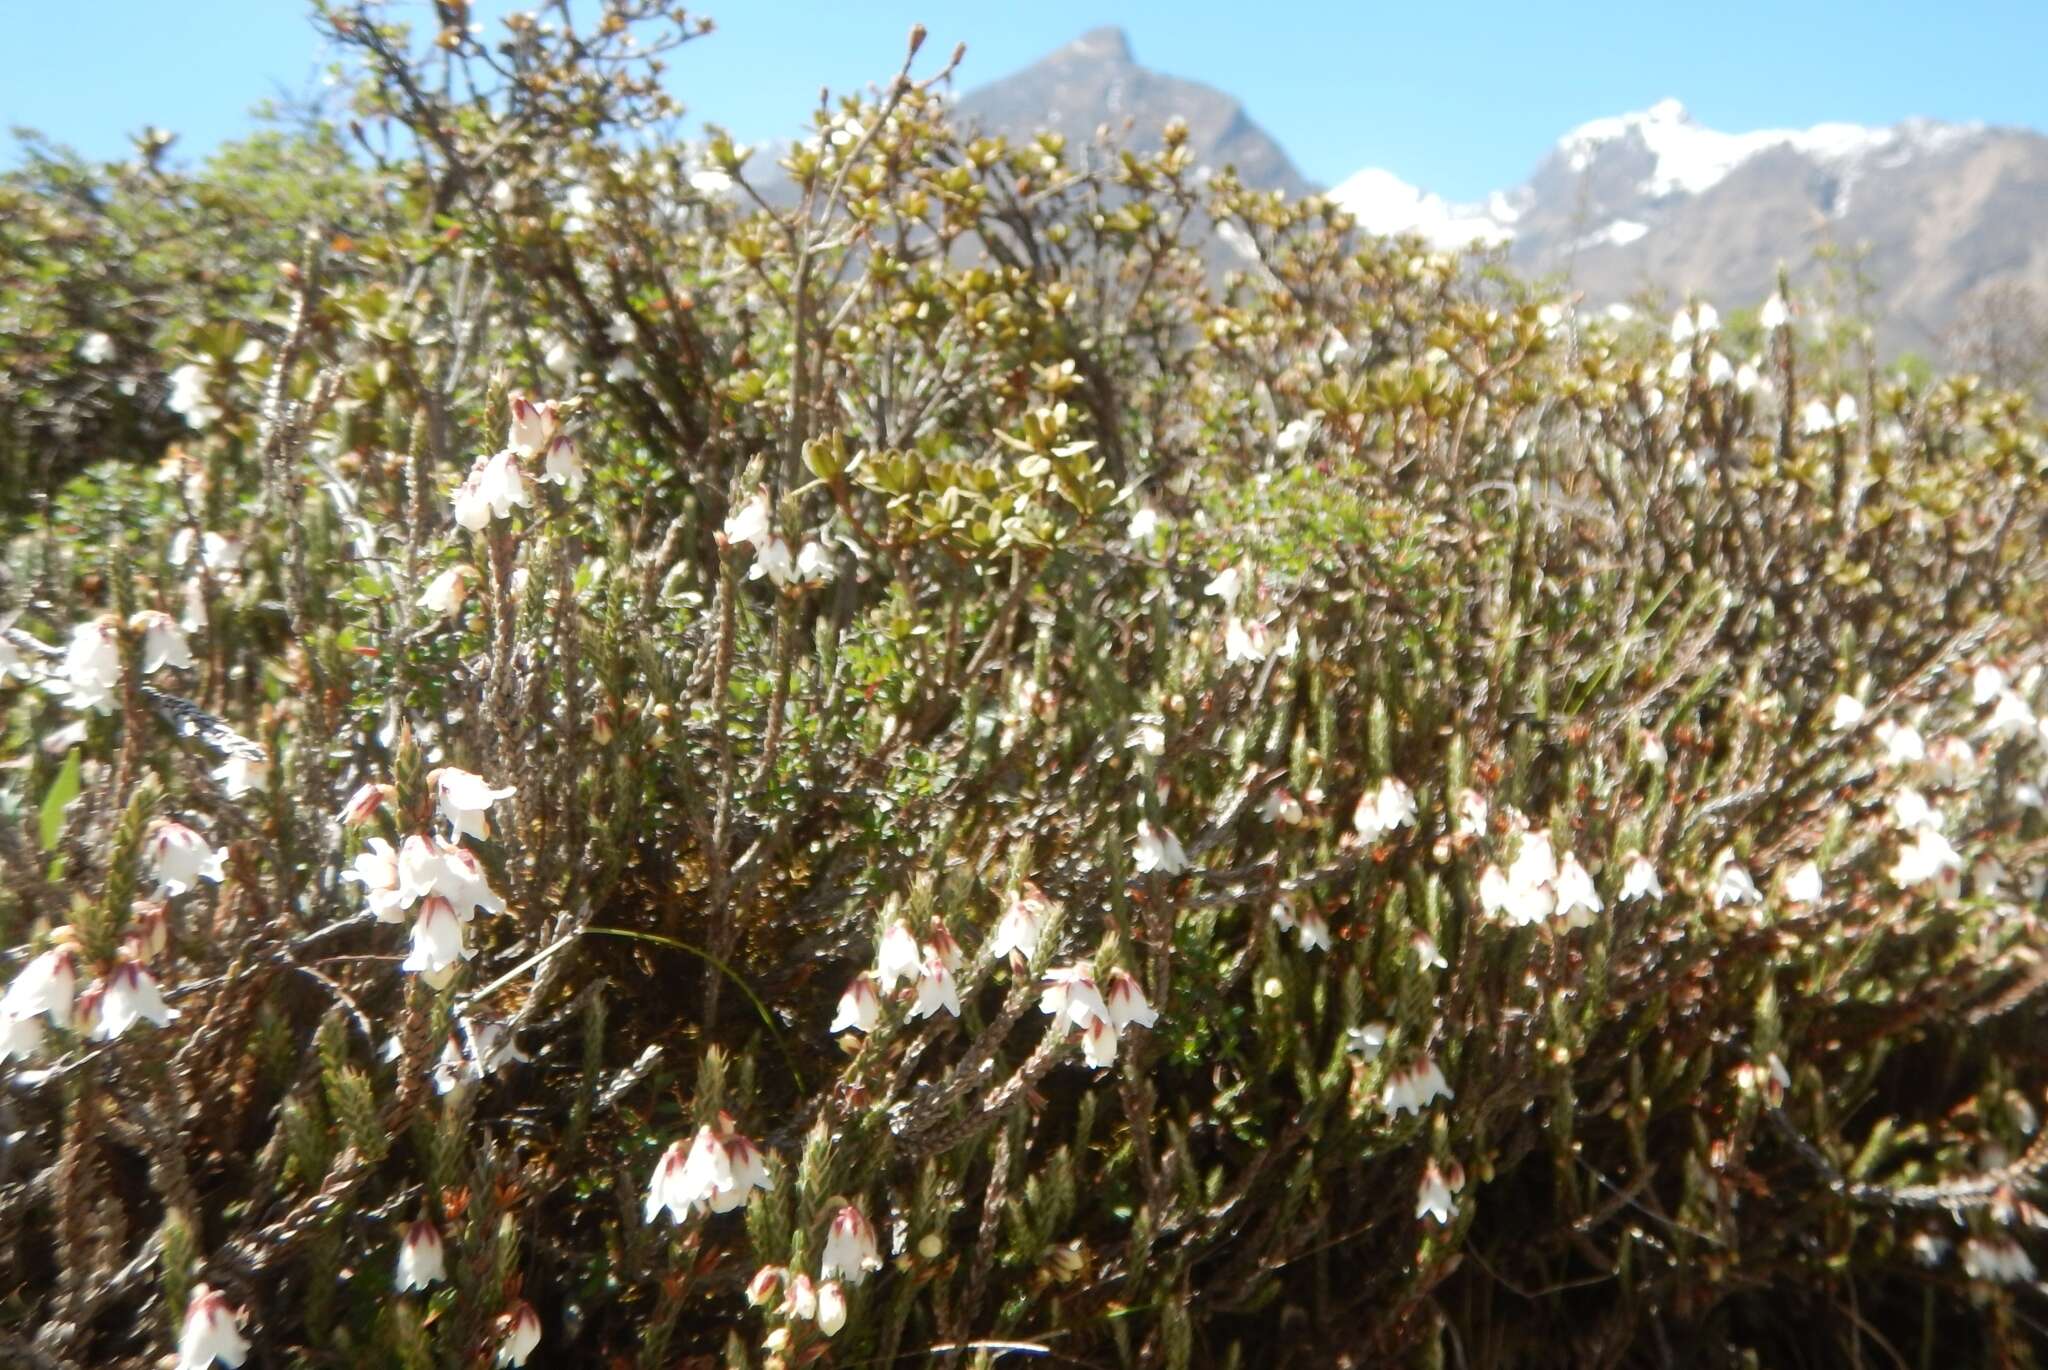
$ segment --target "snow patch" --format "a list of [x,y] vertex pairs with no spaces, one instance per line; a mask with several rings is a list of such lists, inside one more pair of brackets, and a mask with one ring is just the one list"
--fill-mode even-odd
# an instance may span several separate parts
[[1497,192],[1483,205],[1456,204],[1418,188],[1379,168],[1369,168],[1359,171],[1326,193],[1329,200],[1355,217],[1362,228],[1379,235],[1418,234],[1436,248],[1444,249],[1503,243],[1514,237],[1513,222],[1520,212],[1512,197]]
[[1604,246],[1622,247],[1639,240],[1650,232],[1649,226],[1639,221],[1622,218],[1617,219],[1598,230],[1580,239],[1576,246],[1581,249]]
[[1781,146],[1852,174],[1865,159],[1882,155],[1888,167],[1922,152],[1937,151],[1981,131],[1982,125],[1950,125],[1912,119],[1894,127],[1880,128],[1841,122],[1822,123],[1805,129],[1769,129],[1736,135],[1701,126],[1678,100],[1666,99],[1641,112],[1590,121],[1567,134],[1557,146],[1572,171],[1585,171],[1606,146],[1632,140],[1653,156],[1653,169],[1640,188],[1652,197],[1705,192],[1753,156]]

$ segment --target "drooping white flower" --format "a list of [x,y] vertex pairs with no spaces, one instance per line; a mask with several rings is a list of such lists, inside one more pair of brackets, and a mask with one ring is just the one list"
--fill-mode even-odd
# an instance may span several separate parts
[[443,570],[432,579],[418,600],[419,606],[441,617],[451,617],[458,613],[467,595],[469,583],[476,575],[474,569],[466,565],[457,565]]
[[1975,750],[1962,737],[1950,735],[1938,739],[1928,747],[1928,761],[1930,774],[1935,784],[1944,788],[1956,788],[1972,782],[1978,773],[1978,760]]
[[1490,807],[1485,797],[1469,787],[1461,792],[1457,801],[1457,834],[1462,837],[1482,837],[1486,834],[1490,811]]
[[1303,911],[1298,918],[1298,935],[1300,948],[1305,951],[1317,950],[1328,951],[1332,948],[1331,929],[1324,914],[1318,908],[1311,906]]
[[489,199],[493,208],[501,213],[510,212],[517,205],[517,189],[509,179],[500,178],[493,183],[488,192]]
[[1291,420],[1281,429],[1275,440],[1275,450],[1282,454],[1290,454],[1305,448],[1319,428],[1319,419],[1315,416],[1307,416]]
[[513,391],[509,397],[510,420],[506,448],[523,458],[537,457],[547,450],[558,433],[561,409],[556,401],[533,402],[522,391]]
[[516,787],[494,788],[480,776],[454,767],[441,767],[430,775],[441,817],[450,824],[453,834],[482,840],[490,837],[489,810],[492,803],[515,795]]
[[586,469],[572,439],[564,432],[555,436],[546,449],[540,480],[560,485],[573,497],[580,491],[586,476]]
[[1110,971],[1108,986],[1104,998],[1109,1019],[1119,1032],[1135,1023],[1148,1029],[1156,1025],[1158,1012],[1151,1007],[1136,978],[1120,967]]
[[1447,1168],[1440,1168],[1435,1160],[1427,1161],[1420,1183],[1415,1217],[1431,1216],[1438,1225],[1448,1225],[1457,1215],[1456,1193],[1464,1186],[1463,1168],[1454,1161]]
[[1410,935],[1410,946],[1416,957],[1418,966],[1422,968],[1448,969],[1448,964],[1434,939],[1425,931],[1418,929]]
[[232,572],[239,564],[243,549],[238,541],[216,531],[197,532],[192,527],[183,527],[174,535],[166,554],[166,560],[173,566],[184,566],[191,558],[196,546],[202,566],[207,570],[217,573]]
[[1646,898],[1654,901],[1661,899],[1663,891],[1655,866],[1644,854],[1637,852],[1630,855],[1625,864],[1622,884],[1618,897],[1624,901]]
[[1259,811],[1263,821],[1296,826],[1304,821],[1305,814],[1300,800],[1284,787],[1276,787],[1267,797]]
[[874,977],[865,971],[854,978],[842,994],[828,1031],[834,1034],[850,1031],[871,1033],[879,1019],[880,1001]]
[[1894,825],[1901,830],[1910,831],[1925,827],[1939,828],[1943,826],[1942,816],[1917,789],[1904,785],[1892,794],[1891,812]]
[[1216,574],[1205,586],[1203,592],[1206,596],[1218,598],[1227,605],[1235,601],[1242,587],[1243,581],[1243,574],[1237,566],[1233,565]]
[[414,972],[437,973],[450,969],[475,956],[475,949],[466,945],[463,924],[451,902],[441,894],[430,894],[422,901],[410,934],[411,950],[401,964],[401,969]]
[[630,355],[621,354],[612,358],[606,368],[606,381],[615,384],[625,384],[638,380],[642,374],[637,360]]
[[1568,853],[1560,865],[1554,888],[1557,914],[1565,919],[1568,926],[1581,927],[1590,925],[1593,914],[1601,912],[1604,906],[1589,874],[1573,854]]
[[1835,731],[1845,731],[1860,725],[1868,714],[1865,706],[1853,696],[1843,694],[1836,697],[1832,706],[1830,727]]
[[1125,744],[1126,748],[1138,750],[1151,757],[1163,756],[1165,748],[1165,736],[1161,722],[1157,717],[1141,716],[1132,720],[1130,734]]
[[1346,1029],[1346,1050],[1359,1054],[1367,1064],[1374,1061],[1382,1051],[1391,1032],[1391,1025],[1376,1021],[1363,1024],[1358,1027]]
[[1132,514],[1127,524],[1126,537],[1132,544],[1139,544],[1147,542],[1155,535],[1160,525],[1159,515],[1152,507],[1140,505]]
[[1786,326],[1790,318],[1789,308],[1783,295],[1774,291],[1760,307],[1758,319],[1760,326],[1768,332],[1774,332]]
[[830,1338],[844,1327],[847,1315],[847,1303],[843,1289],[839,1281],[827,1279],[818,1285],[816,1305],[816,1325],[823,1336]]
[[524,1063],[530,1059],[519,1046],[511,1029],[505,1023],[457,1017],[457,1030],[449,1033],[437,1062],[431,1072],[437,1093],[448,1094],[464,1083],[480,1082],[515,1063]]
[[1020,892],[1011,898],[989,944],[989,955],[996,958],[1014,955],[1028,962],[1036,953],[1041,934],[1044,905],[1042,900]]
[[954,977],[944,958],[928,946],[914,989],[915,1000],[909,1014],[914,1018],[925,1018],[934,1015],[942,1008],[956,1018],[960,1015],[961,1008]]
[[[434,863],[425,867],[431,874],[433,891],[448,899],[464,922],[471,921],[478,911],[493,914],[503,912],[506,906],[502,898],[489,886],[487,874],[474,854],[458,844],[436,840],[433,846]],[[401,867],[405,859],[401,853]]]
[[0,1003],[0,1064],[15,1058],[26,1059],[41,1050],[46,1035],[42,1022],[37,1018],[29,1016],[17,1016]]
[[832,581],[836,575],[836,567],[828,547],[814,539],[805,541],[797,554],[795,562],[795,576],[797,581],[806,584],[822,584]]
[[114,1040],[139,1021],[147,1021],[158,1027],[166,1026],[177,1014],[164,1003],[157,979],[144,967],[131,959],[118,962],[97,989],[97,1020],[90,1035],[99,1040]]
[[495,1365],[523,1367],[542,1339],[543,1330],[537,1313],[526,1300],[517,1300],[500,1318],[505,1331],[495,1357]]
[[1383,1104],[1392,1114],[1407,1111],[1420,1113],[1439,1097],[1450,1099],[1455,1098],[1434,1058],[1426,1054],[1407,1069],[1394,1071],[1388,1078],[1383,1091]]
[[62,691],[75,708],[109,712],[120,694],[121,666],[118,643],[112,623],[96,620],[76,626],[51,683]]
[[1981,707],[1998,699],[2007,689],[2008,681],[2005,672],[1994,664],[1986,662],[1975,668],[1971,680],[1972,702],[1974,707]]
[[445,1247],[438,1229],[429,1221],[420,1218],[409,1226],[402,1241],[397,1262],[396,1281],[399,1292],[428,1288],[432,1283],[446,1280]]
[[1157,873],[1170,876],[1182,873],[1189,869],[1189,861],[1177,836],[1167,828],[1140,819],[1137,825],[1133,848],[1134,865],[1140,874]]
[[[424,896],[437,892],[446,875],[443,846],[425,835],[413,834],[403,840],[396,857],[396,870],[399,907],[408,907]],[[381,882],[382,867],[364,867],[364,884],[369,885],[373,878]],[[379,840],[373,838],[369,846],[376,848]]]
[[922,957],[915,937],[907,923],[897,918],[885,930],[878,950],[877,977],[882,991],[893,990],[899,982],[913,982],[918,978]]
[[202,431],[221,418],[224,411],[210,398],[213,373],[210,367],[190,361],[174,369],[170,374],[171,388],[166,403],[173,412],[179,413],[193,429]]
[[1082,1030],[1083,1057],[1092,1068],[1105,1069],[1112,1067],[1115,1063],[1120,1039],[1118,1031],[1109,1021],[1094,1018]]
[[238,752],[228,757],[221,766],[215,768],[210,774],[221,783],[224,795],[229,800],[238,799],[254,790],[268,788],[270,766],[267,760],[249,756]]
[[779,588],[791,588],[798,580],[793,553],[787,541],[778,535],[771,535],[757,544],[754,560],[748,572],[748,580],[767,578]]
[[1833,415],[1836,425],[1845,428],[1855,424],[1858,420],[1860,412],[1859,407],[1853,396],[1845,393],[1838,396]]
[[1802,408],[1800,424],[1802,433],[1810,436],[1830,432],[1836,425],[1835,409],[1824,400],[1815,399],[1810,401]]
[[141,670],[146,676],[166,667],[189,671],[196,667],[188,641],[178,623],[167,614],[156,610],[142,610],[131,617],[130,626],[143,634]]
[[116,347],[112,338],[104,332],[94,331],[84,336],[77,349],[77,355],[81,361],[90,366],[100,366],[112,361],[116,354]]
[[1397,777],[1387,776],[1375,788],[1362,795],[1354,811],[1354,827],[1361,839],[1371,842],[1390,830],[1414,824],[1417,814],[1417,804],[1411,789]]
[[1988,725],[1994,733],[2004,736],[2024,735],[2037,727],[2036,716],[2024,700],[2015,692],[2008,689],[1999,693]]
[[181,1327],[175,1370],[207,1370],[216,1362],[229,1367],[242,1367],[252,1344],[241,1334],[239,1316],[224,1294],[202,1282],[192,1287]]
[[1083,1029],[1092,1021],[1114,1022],[1090,968],[1080,965],[1049,970],[1044,977],[1046,987],[1040,997],[1040,1010],[1054,1019],[1052,1026],[1056,1031],[1063,1023]]
[[1761,894],[1749,872],[1730,852],[1723,851],[1715,869],[1714,902],[1717,908],[1739,905],[1753,905],[1761,902]]
[[514,508],[531,506],[531,493],[517,453],[508,449],[479,458],[456,491],[453,500],[453,515],[459,525],[471,531],[481,531],[494,519],[509,519]]
[[1897,860],[1889,872],[1890,878],[1901,887],[1908,888],[1954,876],[1962,867],[1962,859],[1945,836],[1932,827],[1922,827],[1915,831],[1913,839],[1902,847]]
[[857,1206],[847,1204],[837,1209],[831,1220],[820,1264],[820,1277],[825,1280],[843,1280],[848,1284],[858,1285],[871,1273],[881,1270],[883,1265],[875,1230]]
[[1960,1259],[1966,1273],[1972,1279],[2003,1283],[2032,1283],[2036,1277],[2036,1268],[2025,1249],[2009,1237],[1989,1238],[1971,1237],[1961,1244]]
[[771,522],[771,511],[766,488],[759,488],[747,502],[727,518],[723,526],[723,534],[727,542],[734,546],[746,544],[758,547],[768,538]]
[[1902,766],[1924,761],[1926,754],[1924,740],[1918,730],[1910,724],[1901,724],[1886,720],[1875,727],[1873,734],[1883,749],[1887,765]]
[[0,996],[0,1012],[23,1020],[45,1013],[53,1025],[67,1028],[72,1025],[78,984],[77,957],[69,946],[60,945],[40,954],[29,963]]
[[218,883],[224,879],[224,852],[213,849],[199,833],[183,824],[168,820],[159,823],[147,846],[161,894],[175,896],[196,888],[200,879]]
[[1803,905],[1816,904],[1821,898],[1824,891],[1822,874],[1817,864],[1809,859],[1798,867],[1786,878],[1783,889],[1784,896],[1790,902]]

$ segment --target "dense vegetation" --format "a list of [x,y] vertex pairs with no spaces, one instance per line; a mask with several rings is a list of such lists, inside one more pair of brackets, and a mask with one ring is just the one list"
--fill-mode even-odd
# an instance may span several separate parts
[[1326,204],[1255,193],[1186,156],[976,137],[951,125],[928,57],[870,96],[830,102],[783,157],[680,138],[659,62],[703,27],[646,0],[614,0],[582,31],[559,3],[499,31],[408,33],[338,0],[317,12],[358,82],[344,126],[276,132],[181,171],[157,147],[103,168],[39,147],[0,186],[0,460],[6,463],[0,777],[0,1361],[44,1367],[227,1363],[285,1366],[980,1364],[1032,1354],[1065,1365],[2035,1364],[2044,1010],[2044,430],[2026,403],[1965,378],[1899,379],[1811,337],[1796,297],[1724,326],[1707,304],[1620,321],[1474,261],[1364,237]]

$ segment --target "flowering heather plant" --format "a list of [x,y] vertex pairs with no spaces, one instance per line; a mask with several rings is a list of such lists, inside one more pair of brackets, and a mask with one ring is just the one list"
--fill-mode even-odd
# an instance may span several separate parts
[[[36,518],[9,517],[0,580],[0,947],[0,1360],[33,1365],[847,1365],[1036,1353],[1086,1365],[1239,1365],[1283,1344],[1304,1364],[1629,1365],[1694,1345],[1713,1363],[1846,1363],[1883,1347],[1968,1364],[2029,1356],[2042,1175],[2048,846],[2043,425],[2021,401],[1963,377],[1916,383],[1816,361],[1787,279],[1755,330],[1690,301],[1665,328],[1588,317],[1486,263],[1365,237],[1324,201],[1288,202],[1194,167],[1176,127],[1152,153],[957,130],[919,47],[878,93],[826,104],[777,164],[722,137],[681,142],[654,63],[702,30],[645,0],[423,34],[336,0],[316,6],[379,158],[333,158],[328,213],[259,148],[182,180],[40,164],[8,176],[0,241],[39,270],[0,282],[0,314],[66,341],[45,353],[11,334],[0,443],[37,435]],[[202,232],[206,287],[173,248],[115,256],[172,211],[149,196],[248,208]],[[67,315],[118,278],[160,316]],[[61,185],[105,176],[84,226]]]

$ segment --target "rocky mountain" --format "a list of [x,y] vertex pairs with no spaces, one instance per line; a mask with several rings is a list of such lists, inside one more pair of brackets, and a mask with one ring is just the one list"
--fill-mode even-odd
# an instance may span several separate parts
[[[1372,167],[1326,191],[1375,233],[1416,232],[1441,245],[1504,244],[1511,260],[1533,272],[1563,276],[1594,305],[1621,302],[1647,289],[1675,297],[1695,292],[1728,309],[1756,303],[1772,292],[1781,262],[1809,289],[1825,279],[1824,248],[1861,249],[1882,351],[1940,352],[1945,335],[1969,309],[2023,286],[2048,301],[2048,136],[2031,130],[1913,120],[1886,129],[1846,124],[1728,134],[1702,126],[1675,100],[1638,113],[1594,120],[1565,134],[1522,183],[1469,205],[1454,202]],[[1247,184],[1303,195],[1317,190],[1236,99],[1220,89],[1141,67],[1120,28],[1095,29],[1027,68],[964,94],[957,108],[971,123],[1018,138],[1047,127],[1085,143],[1102,128],[1139,147],[1155,147],[1168,119],[1186,119],[1197,164],[1234,166]]]
[[1194,81],[1157,73],[1138,64],[1122,29],[1097,28],[1023,70],[965,93],[957,110],[970,121],[1017,138],[1045,128],[1064,134],[1072,145],[1086,143],[1105,125],[1122,143],[1141,148],[1158,148],[1161,129],[1175,116],[1187,121],[1189,144],[1197,165],[1234,166],[1247,185],[1302,195],[1315,188],[1298,172],[1281,146],[1252,121],[1239,101],[1220,90]]
[[1639,113],[1593,121],[1565,134],[1524,183],[1476,205],[1452,204],[1374,168],[1362,171],[1328,192],[1375,232],[1415,231],[1444,246],[1504,241],[1511,259],[1535,271],[1561,273],[1594,304],[1621,300],[1647,287],[1674,295],[1696,292],[1726,307],[1755,303],[1770,293],[1781,261],[1809,286],[1820,281],[1822,248],[1865,249],[1861,268],[1874,285],[1881,351],[1939,351],[1945,333],[1972,304],[2019,285],[2048,292],[2048,137],[2028,130],[1912,120],[1886,129],[1844,124],[1732,134],[1703,127],[1673,100]]

